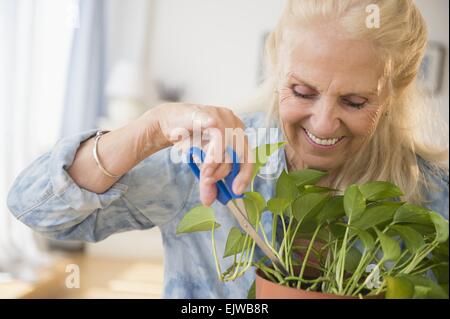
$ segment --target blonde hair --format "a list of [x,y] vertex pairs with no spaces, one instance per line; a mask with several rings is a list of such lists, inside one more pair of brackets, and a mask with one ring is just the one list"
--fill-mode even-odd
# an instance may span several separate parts
[[[289,0],[280,20],[275,28],[269,35],[266,41],[266,80],[261,86],[258,103],[270,104],[269,118],[279,123],[278,110],[278,97],[276,88],[279,70],[280,50],[286,31],[293,27],[299,28],[312,26],[323,21],[339,23],[347,35],[359,39],[370,39],[380,59],[383,63],[388,83],[389,95],[386,115],[382,117],[371,139],[346,163],[341,168],[339,174],[331,183],[332,187],[342,189],[353,183],[362,183],[372,180],[381,180],[393,182],[401,188],[405,195],[402,199],[421,204],[426,200],[422,194],[424,188],[432,187],[421,170],[418,162],[422,159],[438,171],[448,171],[448,146],[433,146],[424,139],[424,132],[429,132],[429,125],[423,119],[435,116],[437,121],[440,117],[430,111],[428,102],[424,93],[420,90],[417,80],[417,76],[427,43],[427,32],[425,22],[412,0],[342,0],[336,1],[328,0]],[[379,28],[367,28],[366,23],[367,13],[366,8],[370,5],[378,6],[380,14]]]

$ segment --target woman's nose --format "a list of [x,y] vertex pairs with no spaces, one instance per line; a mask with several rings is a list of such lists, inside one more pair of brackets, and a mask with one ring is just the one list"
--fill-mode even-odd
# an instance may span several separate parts
[[338,130],[340,125],[339,111],[335,101],[329,97],[321,97],[315,104],[312,109],[311,124],[313,132],[317,137],[324,138],[334,137]]

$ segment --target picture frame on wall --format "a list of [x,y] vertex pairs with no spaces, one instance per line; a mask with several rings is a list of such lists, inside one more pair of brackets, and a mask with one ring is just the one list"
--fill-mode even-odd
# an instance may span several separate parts
[[446,47],[442,44],[431,40],[428,44],[426,51],[421,64],[419,74],[419,78],[427,92],[432,95],[438,95],[442,90],[443,86],[445,63],[446,51]]

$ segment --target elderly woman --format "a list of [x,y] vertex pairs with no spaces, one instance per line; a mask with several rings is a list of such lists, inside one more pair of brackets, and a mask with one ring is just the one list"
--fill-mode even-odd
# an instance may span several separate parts
[[[267,117],[281,129],[277,139],[288,142],[279,157],[278,166],[289,171],[309,167],[329,172],[320,184],[343,189],[346,185],[374,180],[392,181],[405,192],[404,199],[428,206],[448,218],[448,174],[441,162],[446,163],[446,151],[429,147],[419,141],[414,118],[429,115],[416,87],[416,78],[427,41],[426,28],[423,18],[412,1],[352,0],[329,1],[291,0],[266,42],[269,70],[260,101],[268,112],[251,114],[240,118],[227,108],[177,103],[157,106],[129,125],[109,133],[90,131],[60,140],[52,151],[35,160],[17,179],[11,190],[8,203],[11,211],[19,220],[44,235],[59,240],[99,241],[114,233],[137,229],[160,228],[165,249],[165,298],[244,298],[255,276],[251,271],[234,282],[223,283],[217,280],[214,262],[210,255],[210,237],[205,232],[176,237],[176,226],[187,210],[201,202],[211,206],[216,196],[215,182],[228,174],[229,164],[219,162],[214,154],[223,153],[222,134],[210,134],[206,162],[201,168],[200,182],[196,180],[187,165],[172,162],[170,149],[175,142],[190,140],[193,134],[178,134],[182,128],[192,133],[194,119],[201,121],[201,130],[205,132],[224,132],[226,128],[268,127]],[[226,230],[217,234],[216,243],[225,245],[227,230],[238,224],[224,206],[216,205],[217,220]],[[252,175],[252,162],[241,152],[246,160],[233,184],[235,193],[245,192]],[[255,189],[267,197],[273,193],[275,180],[256,177]],[[371,23],[366,10],[370,5],[380,11],[380,24]],[[256,146],[259,141],[251,137],[244,139],[244,150]]]

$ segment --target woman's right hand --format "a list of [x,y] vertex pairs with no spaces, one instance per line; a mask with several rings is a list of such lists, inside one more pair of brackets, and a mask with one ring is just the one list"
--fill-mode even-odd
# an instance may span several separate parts
[[[228,145],[235,150],[240,160],[240,171],[232,184],[233,192],[240,195],[251,182],[253,166],[247,138],[244,132],[244,123],[229,108],[181,103],[168,103],[157,106],[142,116],[149,117],[154,121],[155,115],[158,120],[160,144],[167,146],[178,144],[191,145],[199,142],[206,153],[205,161],[200,168],[200,199],[203,204],[208,206],[215,200],[217,193],[216,182],[228,175],[231,169],[231,165],[225,149]],[[150,143],[155,143],[154,136],[149,135]],[[195,141],[194,135],[199,135],[200,141]],[[203,138],[208,136],[208,142]]]

